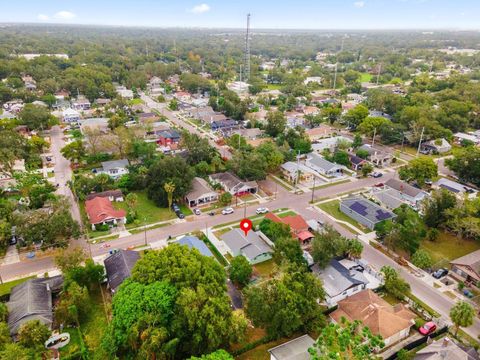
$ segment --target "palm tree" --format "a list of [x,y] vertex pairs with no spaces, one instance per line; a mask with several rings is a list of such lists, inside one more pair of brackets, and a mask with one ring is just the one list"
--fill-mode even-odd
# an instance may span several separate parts
[[131,215],[136,215],[136,209],[135,209],[138,202],[138,198],[137,194],[133,193],[129,193],[126,197],[125,200],[128,207],[129,213]]
[[454,324],[456,329],[455,336],[457,336],[458,331],[460,327],[467,327],[472,325],[475,315],[475,309],[468,302],[464,301],[459,301],[451,308],[450,313],[450,318]]
[[164,189],[167,194],[168,200],[168,206],[170,210],[172,205],[173,199],[173,193],[175,190],[175,184],[171,181],[164,184]]

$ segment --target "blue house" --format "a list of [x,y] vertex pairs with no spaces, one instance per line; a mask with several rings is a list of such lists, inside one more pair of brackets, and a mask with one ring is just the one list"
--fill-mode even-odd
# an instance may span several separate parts
[[198,250],[202,255],[206,256],[213,257],[213,255],[209,249],[203,241],[194,236],[184,236],[184,237],[179,240],[178,239],[178,244],[187,246],[191,249],[194,248]]

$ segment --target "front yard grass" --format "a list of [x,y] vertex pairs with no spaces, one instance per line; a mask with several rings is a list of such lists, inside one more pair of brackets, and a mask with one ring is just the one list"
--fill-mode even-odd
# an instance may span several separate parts
[[11,281],[7,282],[4,282],[4,283],[0,285],[0,296],[3,296],[9,294],[12,288],[28,280],[37,277],[35,276],[29,276],[31,277],[27,277]]
[[[328,202],[319,204],[318,207],[329,214],[335,218],[339,220],[344,221],[352,225],[361,230],[365,230],[365,227],[359,223],[342,212],[341,212],[339,207],[340,203],[339,200],[335,200]],[[348,230],[354,230],[352,229],[348,228],[350,229]]]
[[446,262],[450,261],[480,249],[480,242],[476,241],[463,239],[449,233],[442,231],[439,235],[438,239],[434,241],[430,241],[426,240],[422,242],[420,248],[429,252],[433,259],[433,263],[437,263],[443,260]]
[[[89,307],[89,311],[85,319],[82,319],[80,328],[84,338],[86,345],[91,353],[95,353],[95,351],[99,346],[104,332],[108,324],[103,302],[102,294],[99,287],[96,287],[96,289],[90,292]],[[108,296],[106,288],[103,288],[105,296]]]

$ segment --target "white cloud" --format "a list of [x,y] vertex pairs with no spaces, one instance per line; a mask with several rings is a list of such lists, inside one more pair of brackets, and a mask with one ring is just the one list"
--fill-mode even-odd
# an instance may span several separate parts
[[75,18],[76,16],[75,14],[69,11],[58,11],[54,16],[55,19],[68,20]]
[[204,3],[197,5],[190,9],[190,12],[198,14],[204,13],[209,11],[210,10],[210,6],[208,4]]
[[363,1],[357,1],[352,4],[357,8],[363,8],[365,6],[365,2]]
[[46,21],[49,20],[49,16],[44,14],[38,14],[37,18],[42,21]]

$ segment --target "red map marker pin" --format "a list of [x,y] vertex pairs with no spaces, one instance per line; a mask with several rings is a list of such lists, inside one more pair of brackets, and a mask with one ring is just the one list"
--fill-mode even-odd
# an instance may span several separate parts
[[252,224],[251,220],[247,219],[243,219],[240,223],[240,227],[242,231],[243,230],[245,234],[246,237],[248,233],[252,228]]

